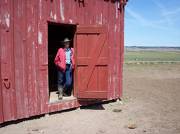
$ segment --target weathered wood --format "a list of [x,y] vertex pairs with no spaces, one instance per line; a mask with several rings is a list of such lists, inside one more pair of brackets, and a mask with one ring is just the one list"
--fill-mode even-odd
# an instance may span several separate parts
[[[77,98],[66,103],[59,102],[55,104],[49,103],[48,74],[48,24],[51,22],[59,24],[67,24],[77,26],[77,34],[74,39],[76,66],[74,74],[74,95],[75,97],[86,98],[103,99],[108,98],[108,100],[118,98],[122,95],[122,73],[124,46],[124,7],[126,0],[115,1],[107,0],[94,0],[84,1],[84,4],[83,4],[73,0],[32,0],[28,1],[22,0],[0,0],[0,79],[0,123],[11,120],[19,119],[41,114],[81,106],[92,102],[88,101],[80,104]],[[80,49],[78,43],[81,43]],[[82,89],[84,85],[87,88]],[[79,83],[83,85],[79,87]],[[86,75],[83,74],[87,71]],[[93,104],[96,101],[92,101]]]

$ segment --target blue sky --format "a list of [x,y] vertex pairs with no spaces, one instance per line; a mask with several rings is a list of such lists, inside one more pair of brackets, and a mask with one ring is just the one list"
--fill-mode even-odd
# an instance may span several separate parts
[[129,0],[126,7],[125,20],[125,45],[128,46],[176,46],[180,47],[180,0]]

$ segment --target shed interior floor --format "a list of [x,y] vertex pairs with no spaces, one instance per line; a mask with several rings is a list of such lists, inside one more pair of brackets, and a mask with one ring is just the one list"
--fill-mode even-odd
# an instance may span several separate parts
[[58,100],[58,95],[57,91],[52,91],[54,92],[50,92],[50,97],[49,101],[50,103],[59,102],[70,100],[76,99],[76,97],[72,96],[74,95],[68,96],[63,96],[63,99],[62,100]]
[[[58,91],[57,86],[57,68],[54,63],[54,59],[58,50],[58,49],[63,47],[63,41],[65,38],[69,38],[71,41],[71,46],[69,47],[73,47],[73,40],[76,29],[76,25],[65,24],[53,23],[49,23],[48,26],[48,74],[49,84],[48,82],[49,88],[49,100],[50,102],[54,101],[58,101],[58,94],[55,93]],[[64,99],[66,98],[65,96]],[[71,94],[70,95],[71,97]]]

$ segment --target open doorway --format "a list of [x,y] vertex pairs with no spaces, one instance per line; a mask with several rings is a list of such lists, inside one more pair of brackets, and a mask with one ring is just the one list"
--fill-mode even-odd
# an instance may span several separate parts
[[[49,22],[48,25],[48,75],[49,93],[49,102],[54,102],[59,101],[58,98],[58,92],[57,75],[57,67],[54,62],[55,57],[59,48],[63,48],[64,47],[63,42],[64,39],[67,38],[71,39],[70,46],[71,47],[73,48],[74,47],[73,40],[76,29],[76,25],[68,24],[55,23]],[[73,98],[73,83],[72,86],[71,92],[68,96],[64,96],[62,100],[68,100]]]

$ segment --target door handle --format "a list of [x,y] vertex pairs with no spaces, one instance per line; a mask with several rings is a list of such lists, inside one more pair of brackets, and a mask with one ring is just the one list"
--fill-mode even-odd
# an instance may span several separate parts
[[11,84],[8,78],[4,78],[3,81],[3,83],[6,89],[10,89],[11,85]]

